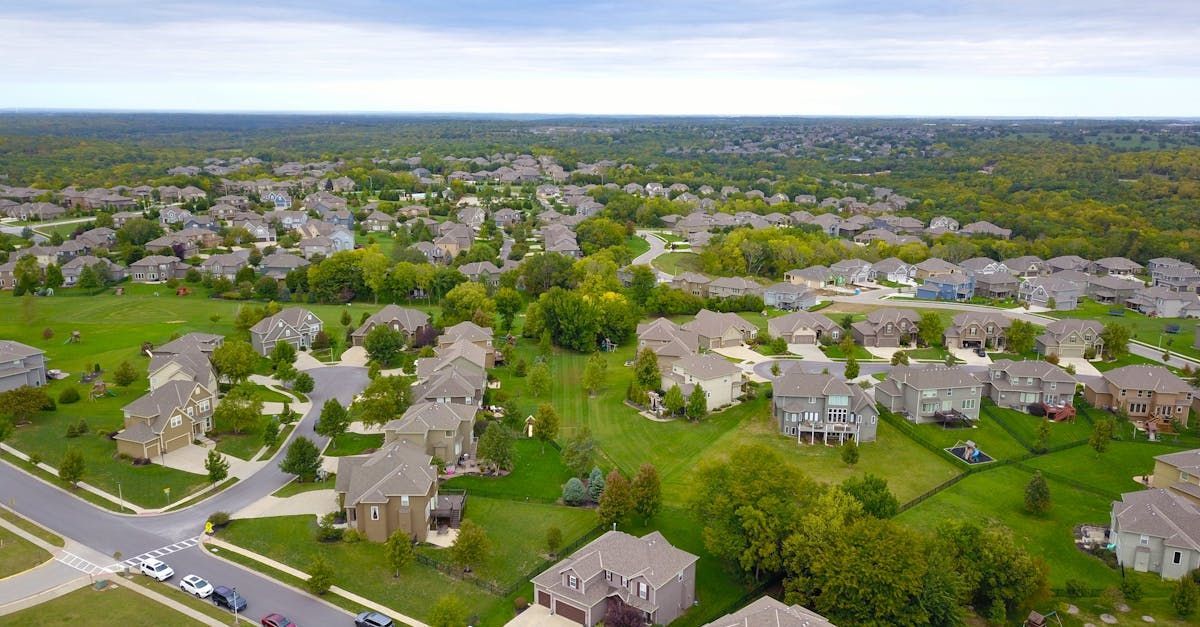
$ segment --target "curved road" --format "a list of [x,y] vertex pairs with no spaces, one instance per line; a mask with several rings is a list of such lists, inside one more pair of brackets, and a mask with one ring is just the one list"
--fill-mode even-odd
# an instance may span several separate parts
[[655,234],[654,232],[646,230],[637,230],[636,234],[644,240],[650,245],[650,249],[635,258],[630,265],[645,265],[651,267],[655,272],[659,283],[670,282],[673,277],[669,274],[656,268],[652,264],[653,260],[667,252],[666,241]]
[[[269,464],[250,477],[212,497],[180,511],[154,515],[123,515],[103,510],[80,499],[66,496],[62,491],[6,463],[0,463],[0,498],[13,509],[43,526],[109,556],[120,550],[124,559],[200,535],[209,514],[218,511],[234,512],[270,494],[290,481],[292,476],[282,472],[275,462]],[[171,585],[177,585],[179,577],[191,573],[198,574],[218,585],[234,586],[248,600],[250,616],[261,616],[276,611],[304,620],[305,624],[326,625],[350,624],[348,613],[274,581],[208,555],[202,550],[194,548],[173,553],[163,558],[177,573]],[[366,368],[334,366],[309,370],[315,381],[311,409],[301,418],[289,439],[304,434],[323,448],[327,439],[316,435],[312,430],[323,402],[333,397],[347,405],[367,383]],[[281,459],[287,446],[282,446],[271,462]]]

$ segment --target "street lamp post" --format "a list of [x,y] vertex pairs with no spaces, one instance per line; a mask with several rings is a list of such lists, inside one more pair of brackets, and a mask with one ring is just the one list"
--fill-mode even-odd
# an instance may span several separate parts
[[233,596],[232,603],[231,603],[233,611],[234,617],[233,621],[233,625],[238,625],[238,596],[236,587],[232,588]]
[[120,481],[117,481],[118,486],[119,498],[120,505],[123,510],[125,508],[123,500],[123,495],[121,483]]

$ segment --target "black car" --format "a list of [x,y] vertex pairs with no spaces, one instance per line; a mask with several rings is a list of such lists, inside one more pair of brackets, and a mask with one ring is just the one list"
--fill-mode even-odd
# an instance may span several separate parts
[[234,590],[224,586],[217,586],[214,590],[211,597],[214,604],[236,612],[241,612],[245,610],[247,606],[247,601]]
[[976,347],[974,350],[975,354],[980,357],[987,357],[987,353],[984,347]]
[[395,624],[392,619],[377,612],[367,611],[358,614],[355,619],[355,627],[394,627]]

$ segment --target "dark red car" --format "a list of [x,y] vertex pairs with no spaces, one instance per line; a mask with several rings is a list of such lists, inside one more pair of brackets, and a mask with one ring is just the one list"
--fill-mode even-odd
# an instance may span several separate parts
[[298,627],[293,621],[277,613],[272,613],[262,618],[260,622],[262,627]]

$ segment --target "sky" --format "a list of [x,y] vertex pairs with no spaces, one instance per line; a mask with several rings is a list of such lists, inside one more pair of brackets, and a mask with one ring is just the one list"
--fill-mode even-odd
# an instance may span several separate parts
[[1200,0],[866,0],[839,2],[824,0],[602,0],[588,3],[568,0],[362,0],[267,2],[260,0],[157,1],[109,0],[3,0],[0,4],[0,109],[87,109],[220,111],[534,113],[571,114],[1137,117],[1200,117]]

